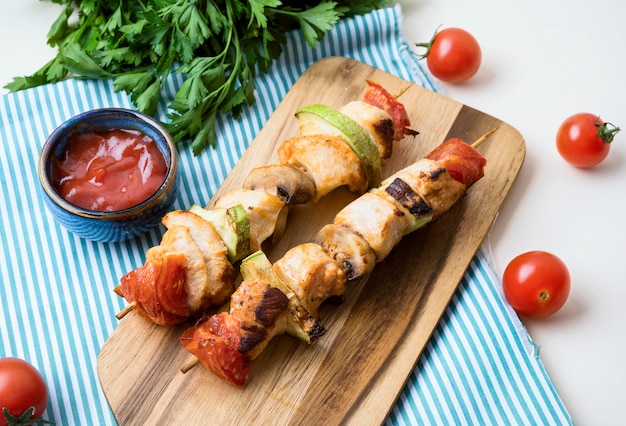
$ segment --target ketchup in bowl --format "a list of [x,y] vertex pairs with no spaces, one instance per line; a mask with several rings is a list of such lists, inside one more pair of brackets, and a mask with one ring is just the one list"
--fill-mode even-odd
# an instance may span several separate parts
[[69,118],[56,128],[43,143],[38,162],[38,174],[44,203],[51,215],[58,223],[76,236],[99,242],[120,242],[136,237],[160,225],[162,217],[172,208],[177,198],[180,178],[176,143],[163,125],[155,119],[139,112],[122,108],[102,108],[83,112]]
[[149,198],[163,183],[168,171],[164,157],[154,140],[139,130],[112,129],[104,131],[88,131],[74,135],[67,143],[61,155],[53,158],[52,171],[52,182],[56,191],[67,201],[81,208],[102,212],[107,212],[123,210],[134,206]]

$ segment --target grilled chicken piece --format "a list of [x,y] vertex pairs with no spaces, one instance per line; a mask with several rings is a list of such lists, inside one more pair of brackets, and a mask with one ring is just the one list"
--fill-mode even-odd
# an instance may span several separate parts
[[351,192],[361,193],[367,190],[368,184],[365,170],[358,156],[342,138],[336,136],[322,135],[307,135],[288,139],[278,148],[278,154],[281,164],[300,167],[313,178],[316,188],[316,192],[313,202],[318,200],[340,186],[347,185]]
[[273,234],[277,223],[282,211],[285,207],[285,203],[281,198],[262,189],[257,190],[247,189],[238,189],[227,192],[215,202],[215,207],[228,208],[240,204],[245,208],[250,222],[250,252],[254,252],[260,249],[263,242]]
[[288,205],[309,203],[315,196],[316,192],[315,182],[312,177],[303,170],[292,166],[280,164],[254,168],[247,176],[243,185],[243,189],[264,189],[282,198]]
[[385,188],[391,185],[395,179],[400,179],[409,185],[413,191],[420,195],[423,199],[433,210],[433,219],[444,213],[457,201],[463,196],[466,190],[466,185],[452,178],[446,169],[436,161],[427,159],[422,159],[399,171],[382,182],[381,187]]
[[313,238],[312,242],[320,245],[328,255],[341,264],[348,280],[353,280],[368,274],[373,270],[376,262],[376,257],[374,252],[365,239],[348,227],[334,224],[328,224],[319,230]]
[[184,254],[186,259],[185,270],[185,284],[187,296],[187,304],[192,314],[200,311],[210,305],[209,290],[209,273],[202,253],[193,238],[189,229],[185,226],[173,226],[164,233],[160,245],[152,247],[146,252],[146,263],[154,262],[160,264],[160,259],[172,254]]
[[291,288],[285,283],[281,279],[275,271],[272,264],[267,257],[262,251],[257,251],[244,259],[241,264],[240,269],[244,281],[262,281],[279,290],[288,297],[288,303],[286,311],[287,319],[286,332],[296,338],[306,343],[310,343],[315,339],[325,333],[325,329],[315,320]]
[[366,193],[348,205],[335,216],[334,223],[348,227],[363,237],[375,253],[377,262],[382,261],[402,238],[408,225],[408,220],[405,214],[401,211],[391,202],[372,193]]
[[286,295],[281,291],[260,280],[244,280],[232,295],[230,305],[230,314],[241,321],[241,336],[239,352],[247,354],[252,360],[262,351],[274,336],[285,333],[287,326],[287,308],[289,301]]
[[305,243],[288,250],[283,257],[273,264],[273,268],[283,282],[291,288],[308,311],[315,319],[319,321],[319,306],[329,298],[343,298],[345,294],[345,288],[346,276],[340,264],[326,253],[320,245],[313,243]]
[[376,145],[379,151],[380,158],[384,160],[391,156],[395,133],[393,120],[389,114],[383,110],[377,107],[362,101],[353,101],[341,107],[339,111],[351,118],[364,128]]
[[202,254],[208,275],[208,284],[205,296],[208,300],[201,305],[219,306],[227,300],[234,290],[234,280],[236,274],[234,268],[228,259],[228,252],[223,242],[211,224],[197,215],[191,212],[179,210],[170,212],[163,217],[162,222],[167,228],[172,228],[178,226],[187,227],[192,238],[198,248]]
[[395,178],[388,186],[377,188],[371,191],[376,193],[376,195],[391,201],[398,209],[404,213],[407,220],[407,228],[404,230],[406,235],[425,225],[433,219],[433,210],[420,195],[415,192],[408,184],[399,178]]

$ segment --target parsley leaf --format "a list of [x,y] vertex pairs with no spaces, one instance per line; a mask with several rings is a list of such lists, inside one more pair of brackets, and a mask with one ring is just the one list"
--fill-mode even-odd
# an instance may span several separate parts
[[115,90],[127,93],[138,111],[154,116],[161,99],[164,83],[171,74],[182,76],[183,84],[168,105],[168,122],[164,123],[176,141],[189,141],[195,155],[216,144],[215,128],[218,115],[228,113],[236,119],[245,105],[255,102],[254,76],[258,72],[267,72],[273,61],[281,55],[287,31],[300,30],[308,44],[313,47],[343,17],[359,15],[390,5],[391,0],[320,0],[49,0],[64,7],[48,32],[47,44],[58,49],[57,56],[30,76],[16,77],[5,86],[11,92],[62,80],[69,77],[90,78],[112,78]]

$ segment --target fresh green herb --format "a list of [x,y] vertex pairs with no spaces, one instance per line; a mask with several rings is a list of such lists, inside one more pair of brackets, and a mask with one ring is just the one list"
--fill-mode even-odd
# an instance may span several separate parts
[[255,102],[253,78],[257,72],[266,73],[273,61],[281,55],[288,31],[301,29],[307,43],[313,47],[341,18],[363,14],[389,5],[391,0],[340,1],[266,0],[50,0],[65,7],[48,32],[48,44],[59,49],[56,57],[30,76],[18,77],[4,87],[16,91],[72,77],[93,78],[114,78],[114,90],[126,92],[137,109],[149,115],[155,114],[165,82],[170,74],[182,74],[184,82],[168,106],[169,123],[165,123],[175,141],[190,140],[195,155],[208,146],[215,146],[215,124],[218,114],[231,113],[234,118],[239,116],[244,106]]

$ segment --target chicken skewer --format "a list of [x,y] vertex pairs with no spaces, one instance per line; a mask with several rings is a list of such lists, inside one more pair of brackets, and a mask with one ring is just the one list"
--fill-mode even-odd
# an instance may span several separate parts
[[[289,331],[291,315],[289,308],[294,299],[319,321],[318,309],[326,300],[343,298],[347,282],[369,274],[377,263],[383,261],[404,235],[414,231],[448,211],[483,174],[486,161],[475,148],[458,139],[451,139],[436,148],[422,159],[384,180],[379,187],[361,196],[341,210],[335,217],[333,223],[325,226],[313,237],[313,241],[295,246],[272,265],[261,252],[254,253],[242,262],[241,269],[244,280],[231,297],[230,311],[203,318],[183,333],[180,344],[195,356],[182,369],[183,373],[199,361],[220,378],[237,386],[244,386],[249,372],[248,363],[262,352],[272,338]],[[482,143],[495,129],[476,140],[475,145]]]
[[391,155],[393,142],[418,133],[408,128],[410,124],[405,108],[379,84],[368,81],[363,100],[351,102],[337,110],[321,105],[304,107],[296,113],[300,127],[300,135],[284,141],[278,149],[280,164],[253,169],[246,178],[242,188],[230,191],[217,200],[211,210],[192,205],[189,211],[178,210],[169,213],[161,220],[167,229],[159,245],[147,250],[145,264],[124,275],[115,291],[130,303],[116,316],[121,319],[130,309],[157,324],[166,325],[179,323],[225,303],[234,291],[236,275],[234,264],[245,256],[262,248],[263,243],[271,237],[278,240],[285,227],[289,206],[315,202],[338,187],[346,185],[352,192],[361,193],[379,184],[382,164]]

